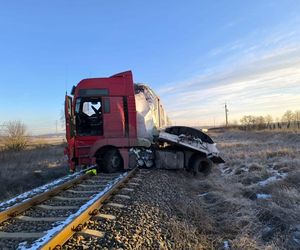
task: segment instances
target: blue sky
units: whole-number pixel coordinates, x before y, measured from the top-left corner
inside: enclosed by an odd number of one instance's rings
[[[279,118],[286,109],[300,109],[300,14],[300,1],[294,1],[133,1],[100,1],[85,0],[35,1],[25,0],[23,1],[0,1],[0,84],[1,88],[0,109],[0,124],[6,121],[18,119],[22,120],[33,133],[54,132],[56,120],[59,120],[63,107],[64,93],[83,78],[107,76],[129,69],[133,70],[135,82],[147,82],[161,97],[172,120],[177,124],[193,125],[220,124],[224,121],[223,106],[226,101],[229,106],[231,120],[238,120],[243,114],[264,115],[269,114]]]

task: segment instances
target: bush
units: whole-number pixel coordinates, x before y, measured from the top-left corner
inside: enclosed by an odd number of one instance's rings
[[[28,141],[27,136],[26,126],[20,121],[10,121],[5,124],[4,138],[3,139],[5,148],[8,150],[19,151],[25,149]]]

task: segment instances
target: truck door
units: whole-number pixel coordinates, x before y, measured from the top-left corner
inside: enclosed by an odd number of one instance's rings
[[[69,143],[69,141],[70,139],[74,137],[74,124],[73,119],[72,102],[72,97],[71,97],[67,95],[65,97],[65,116],[66,134],[66,138]]]
[[[104,136],[108,138],[124,137],[125,135],[125,126],[126,122],[124,110],[124,106],[123,97],[116,97],[110,96],[112,97],[103,97],[103,104],[104,127]]]

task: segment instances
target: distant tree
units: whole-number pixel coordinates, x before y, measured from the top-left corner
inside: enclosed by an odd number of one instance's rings
[[[243,116],[240,120],[241,124],[245,126],[246,129],[248,129],[252,127],[254,127],[256,119],[254,116],[248,115]]]
[[[300,110],[296,110],[294,113],[294,117],[295,121],[300,121]]]
[[[265,122],[265,118],[262,116],[258,116],[256,117],[255,118],[255,124],[259,124],[258,125],[266,123]]]
[[[240,120],[241,124],[247,126],[253,125],[253,124],[255,120],[256,119],[252,116],[250,115],[247,115],[243,116]]]
[[[27,130],[25,124],[20,121],[16,120],[18,121],[10,121],[5,124],[4,137],[3,139],[5,148],[9,150],[19,151],[25,149],[26,146],[28,142],[27,135]]]
[[[294,120],[295,115],[291,110],[287,110],[282,117],[282,122],[286,122],[289,123]]]
[[[265,127],[265,118],[262,116],[259,116],[255,117],[255,124],[257,129],[264,129]]]
[[[267,115],[264,117],[267,129],[268,128],[272,128],[272,124],[273,120],[272,116],[268,114],[269,115]]]
[[[266,124],[268,124],[272,121],[272,117],[270,116],[265,117],[261,116],[244,115],[240,120],[241,124],[245,126],[247,128],[263,129],[266,128]]]
[[[300,110],[296,110],[294,113],[294,118],[296,125],[297,123],[297,127],[299,130],[300,126]]]
[[[269,115],[267,115],[264,117],[265,121],[268,125],[272,123],[273,121],[273,117],[272,116],[268,114]]]

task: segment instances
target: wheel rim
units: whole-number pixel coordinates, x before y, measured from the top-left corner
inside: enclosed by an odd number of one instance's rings
[[[111,163],[113,168],[116,169],[120,168],[121,161],[120,157],[116,154],[111,158]]]

